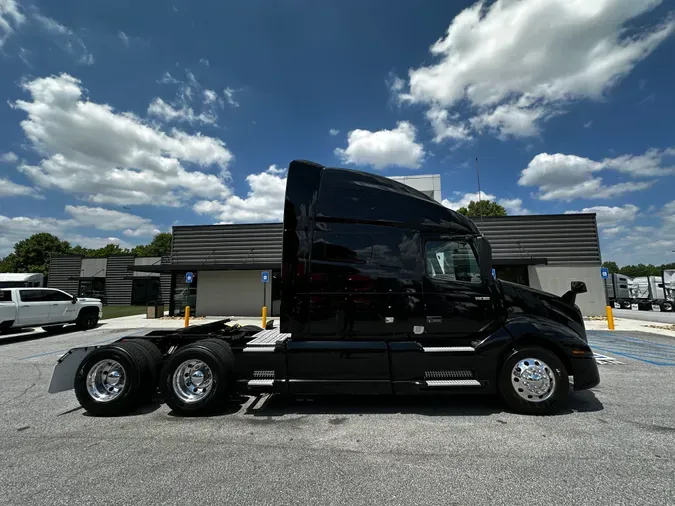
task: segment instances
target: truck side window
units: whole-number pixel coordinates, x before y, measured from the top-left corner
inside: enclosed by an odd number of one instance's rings
[[[5,291],[0,291],[0,302],[11,302],[12,300],[12,292],[9,290],[3,290]]]
[[[22,302],[46,302],[50,299],[47,297],[46,290],[37,290],[34,289],[30,290],[20,290],[20,297]]]
[[[475,283],[481,283],[480,272],[474,252],[469,243],[457,241],[448,240],[446,241],[427,241],[425,245],[426,263],[427,274],[430,278],[434,278]]]
[[[71,301],[72,297],[65,293],[57,290],[43,290],[43,291],[47,297],[46,301],[47,300],[52,301]]]

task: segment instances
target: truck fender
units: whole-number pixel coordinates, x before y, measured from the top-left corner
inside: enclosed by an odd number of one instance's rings
[[[573,357],[572,350],[582,350],[592,357],[592,351],[585,338],[585,332],[581,335],[572,328],[566,325],[534,315],[520,315],[510,319],[505,323],[505,327],[514,339],[514,345],[522,345],[526,344],[539,345],[550,349],[560,356],[566,366],[570,366],[569,359]]]
[[[58,361],[53,371],[51,381],[48,389],[48,393],[56,393],[73,389],[75,376],[78,368],[84,358],[87,354],[99,346],[90,346],[71,349],[65,353]]]

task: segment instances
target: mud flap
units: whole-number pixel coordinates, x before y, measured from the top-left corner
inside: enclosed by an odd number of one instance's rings
[[[76,348],[69,351],[60,358],[53,371],[51,381],[48,389],[48,393],[56,393],[73,389],[74,385],[74,380],[77,369],[84,358],[90,351],[96,348],[95,346]]]

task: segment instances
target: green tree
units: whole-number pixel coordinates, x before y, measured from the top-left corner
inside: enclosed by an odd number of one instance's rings
[[[457,212],[468,217],[487,216],[506,216],[507,214],[506,209],[502,206],[494,202],[486,200],[482,200],[478,202],[471,201],[467,207],[460,208]]]
[[[13,253],[11,253],[4,258],[0,260],[0,272],[18,272],[18,263],[16,255]]]
[[[602,267],[603,267],[607,268],[610,273],[619,273],[619,268],[616,262],[612,261],[606,261],[602,263]]]
[[[6,263],[12,272],[42,273],[48,275],[49,259],[51,255],[67,254],[72,250],[70,244],[49,233],[37,233],[24,240],[17,242],[14,247],[14,253],[5,258],[2,263],[4,268]]]
[[[134,254],[140,256],[161,256],[170,254],[172,243],[172,233],[160,233],[155,235],[152,241],[147,245],[140,245],[135,247],[130,251]]]

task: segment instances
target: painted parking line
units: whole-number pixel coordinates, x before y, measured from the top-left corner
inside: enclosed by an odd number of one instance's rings
[[[634,334],[626,333],[626,335],[616,332],[594,331],[596,332],[589,332],[589,343],[593,350],[607,354],[628,358],[657,366],[671,367],[675,366],[675,345],[664,343],[660,343],[640,338]]]

